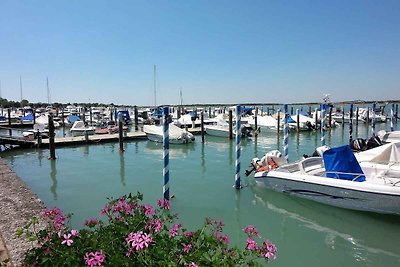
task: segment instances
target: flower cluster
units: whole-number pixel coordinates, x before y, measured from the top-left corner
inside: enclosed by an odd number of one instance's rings
[[[35,227],[30,227],[38,222],[37,218],[32,221],[29,227],[21,228],[20,235],[25,234],[28,239],[38,243],[25,256],[25,266],[57,266],[61,262],[69,266],[157,266],[169,266],[173,265],[194,267],[201,266],[261,266],[259,259],[267,261],[276,258],[276,246],[271,242],[265,239],[259,246],[254,238],[261,238],[257,229],[252,225],[247,226],[242,230],[249,236],[243,250],[236,247],[227,247],[230,243],[229,236],[223,233],[224,223],[220,220],[211,219],[207,218],[202,228],[192,231],[185,229],[183,225],[175,221],[178,216],[170,214],[170,201],[163,199],[157,200],[158,209],[148,204],[139,204],[143,197],[139,192],[136,196],[129,195],[116,199],[111,199],[99,213],[109,219],[105,222],[96,218],[87,219],[83,224],[87,227],[80,230],[68,229],[66,218],[62,211],[56,208],[44,210],[42,217],[50,224],[46,229],[35,232]]]

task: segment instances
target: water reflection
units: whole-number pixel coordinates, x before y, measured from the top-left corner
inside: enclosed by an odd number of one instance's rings
[[[50,186],[50,190],[53,195],[53,199],[56,200],[57,200],[57,167],[56,169],[57,160],[49,160],[50,162],[50,177],[52,181],[52,185]]]
[[[122,185],[125,186],[126,186],[125,179],[125,164],[124,153],[120,152],[119,154],[120,160],[120,177],[121,181],[120,179]]]
[[[195,147],[195,143],[191,143],[189,144],[170,144],[169,151],[169,155],[170,159],[174,159],[187,158],[191,151],[194,151]],[[163,156],[163,145],[164,144],[155,142],[149,141],[148,140],[144,148],[144,152],[147,154],[152,154],[159,157],[161,160]]]
[[[251,189],[253,193],[253,203],[261,205],[271,212],[283,216],[281,236],[282,240],[290,239],[284,230],[289,220],[293,220],[297,222],[298,227],[305,227],[311,230],[325,235],[325,247],[333,250],[340,249],[352,254],[353,258],[358,261],[362,261],[366,263],[375,262],[370,258],[372,254],[394,257],[396,261],[400,261],[400,253],[398,249],[400,237],[398,226],[400,219],[398,216],[392,216],[353,211],[337,208],[279,193],[253,185]]]
[[[43,152],[43,151],[44,150],[40,149],[35,150],[37,151],[37,154],[40,168],[42,165],[42,161],[44,157]]]

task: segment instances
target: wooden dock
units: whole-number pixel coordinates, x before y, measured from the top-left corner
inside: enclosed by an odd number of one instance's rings
[[[12,136],[8,135],[0,135],[0,144],[5,145],[7,144],[12,145],[18,145],[21,147],[33,147],[37,144],[36,140],[28,140],[23,137]]]

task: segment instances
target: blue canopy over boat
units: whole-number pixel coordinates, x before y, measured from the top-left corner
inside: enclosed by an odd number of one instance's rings
[[[71,115],[67,116],[68,123],[69,122],[72,124],[76,121],[82,120],[80,119],[81,118],[75,115]]]
[[[348,145],[340,146],[341,147],[332,148],[328,150],[323,153],[323,158],[326,171],[326,176],[332,178],[348,180],[352,180],[356,181],[361,182],[365,181],[365,176],[360,166],[351,149]]]
[[[25,116],[21,118],[21,120],[26,121],[33,121],[34,119],[33,114],[30,113]]]

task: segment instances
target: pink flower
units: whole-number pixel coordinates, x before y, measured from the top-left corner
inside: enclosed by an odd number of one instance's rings
[[[273,243],[267,240],[268,241],[264,241],[262,245],[263,247],[263,249],[262,254],[264,258],[269,259],[276,259],[277,248],[276,247]]]
[[[169,235],[170,237],[174,237],[178,235],[178,231],[182,228],[182,225],[180,224],[174,224],[169,231]]]
[[[79,237],[80,235],[78,230],[71,230],[71,235],[74,237]]]
[[[251,238],[247,238],[247,242],[246,249],[251,250],[249,251],[254,251],[258,249],[258,246],[256,242]]]
[[[198,265],[196,263],[192,262],[187,266],[192,267],[198,267]]]
[[[134,233],[132,232],[128,234],[128,235],[125,239],[129,247],[132,248],[137,251],[141,250],[148,247],[153,241],[152,237],[148,234],[141,231]],[[128,252],[130,256],[130,251],[128,251]]]
[[[168,210],[170,209],[170,202],[166,199],[159,199],[158,201],[157,199],[157,204],[160,208]]]
[[[52,222],[55,229],[58,230],[62,229],[64,226],[65,220],[65,216],[61,209],[57,208],[53,208],[51,209],[45,209],[41,214],[42,217]]]
[[[62,244],[66,244],[67,246],[71,246],[73,242],[72,238],[71,240],[72,235],[70,234],[65,234],[63,235],[64,239],[61,243]]]
[[[217,233],[216,235],[215,233],[215,236],[217,239],[218,240],[225,243],[225,244],[229,244],[230,242],[229,236],[225,234],[221,234]]]
[[[101,265],[105,260],[105,256],[102,251],[96,251],[95,253],[91,252],[85,254],[84,258],[86,265],[91,267],[96,266],[101,266]]]
[[[154,229],[154,232],[159,233],[161,230],[163,226],[163,224],[161,220],[159,219],[153,219],[155,220],[150,220],[148,224],[146,225],[146,229],[151,230],[149,229]]]
[[[260,237],[259,234],[259,232],[257,228],[252,225],[248,225],[243,229],[241,230],[246,233],[250,237],[255,236]]]
[[[115,205],[114,203],[113,210],[114,214],[115,212],[124,213],[129,215],[132,214],[132,207],[125,199],[121,198],[120,200],[119,198]]]
[[[150,216],[154,215],[155,213],[154,209],[151,205],[147,204],[143,206],[144,208],[145,215]]]
[[[84,223],[84,225],[89,227],[93,227],[98,224],[99,224],[99,220],[98,220],[95,218],[89,218],[91,219],[87,219]]]
[[[192,237],[194,234],[194,233],[190,231],[187,231],[183,233],[184,236],[188,238]]]
[[[187,245],[183,243],[182,242],[183,247],[182,251],[187,254],[191,250],[192,246],[192,244],[187,244]]]

